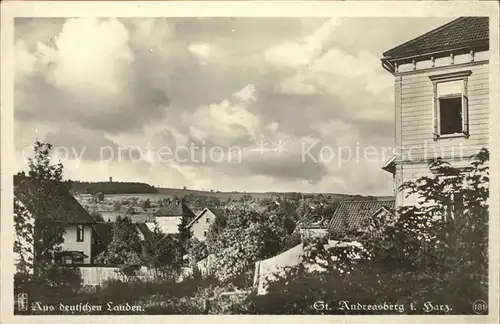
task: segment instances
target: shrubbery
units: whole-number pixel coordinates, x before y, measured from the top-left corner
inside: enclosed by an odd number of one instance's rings
[[[488,151],[482,149],[466,170],[458,170],[441,160],[432,161],[428,166],[437,175],[404,184],[401,189],[420,199],[420,204],[399,208],[396,218],[391,215],[369,219],[362,233],[352,233],[344,238],[344,247],[329,248],[325,241],[315,240],[306,249],[307,260],[299,266],[288,270],[280,280],[270,284],[267,296],[250,296],[246,302],[248,313],[281,314],[356,313],[395,313],[399,311],[369,310],[344,310],[339,307],[341,301],[372,305],[395,304],[404,305],[403,313],[458,314],[473,314],[472,304],[476,300],[488,300],[488,197]],[[316,301],[330,301],[331,309],[317,310],[313,306]],[[314,274],[306,267],[314,264],[324,271]],[[441,309],[432,309],[436,305],[449,305]],[[361,247],[352,242],[361,242]],[[415,309],[409,308],[412,302]]]
[[[21,293],[27,293],[31,300],[48,301],[55,303],[64,302],[77,298],[78,294],[82,287],[83,280],[79,268],[61,266],[56,264],[41,264],[37,269],[36,274],[16,273],[14,277],[14,297]]]

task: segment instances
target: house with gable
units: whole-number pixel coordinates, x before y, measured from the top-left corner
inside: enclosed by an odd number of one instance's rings
[[[328,228],[327,229],[333,238],[338,238],[349,232],[361,231],[363,224],[367,219],[375,217],[381,214],[390,214],[394,213],[395,203],[395,199],[391,197],[382,199],[373,200],[341,201],[335,211],[328,224]]]
[[[383,68],[393,75],[395,80],[395,156],[385,163],[383,169],[393,174],[395,187],[398,188],[402,183],[417,179],[430,173],[427,164],[429,160],[438,157],[459,168],[467,165],[471,157],[481,149],[489,147],[489,116],[490,112],[489,93],[489,17],[460,17],[440,27],[386,51],[381,59]],[[405,193],[396,190],[396,206],[417,204],[415,197],[405,197]]]
[[[19,204],[31,215],[35,215],[41,212],[37,208],[37,200],[42,199],[50,205],[50,209],[46,214],[38,215],[40,224],[50,225],[56,223],[63,224],[65,229],[63,236],[63,242],[60,247],[60,251],[56,252],[53,256],[53,261],[62,264],[92,264],[96,255],[100,252],[102,241],[96,231],[96,221],[87,211],[70,193],[63,185],[49,195],[48,196],[42,187],[36,182],[25,176],[14,176],[14,190],[15,204]],[[29,244],[25,242],[21,244]]]
[[[214,223],[216,219],[224,217],[224,211],[220,209],[214,208],[204,208],[187,226],[193,234],[193,236],[203,242],[206,239],[209,228]]]
[[[166,206],[161,208],[156,212],[155,216],[155,220],[159,228],[163,233],[168,234],[178,234],[178,227],[181,223],[183,217],[186,217],[188,223],[196,218],[196,214],[192,210],[186,203],[184,199],[179,199]],[[153,228],[153,224],[148,224],[149,229]]]

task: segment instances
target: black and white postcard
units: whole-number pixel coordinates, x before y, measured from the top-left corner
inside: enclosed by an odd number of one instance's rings
[[[301,2],[210,2],[39,2],[2,2],[1,215],[1,315],[4,323],[137,322],[219,322],[229,320],[239,322],[395,322],[498,323],[499,317],[499,70],[499,4],[487,1],[429,2]]]

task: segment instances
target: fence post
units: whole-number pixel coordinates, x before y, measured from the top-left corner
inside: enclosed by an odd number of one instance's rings
[[[210,302],[209,298],[205,298],[203,302],[203,314],[209,314],[210,308]]]

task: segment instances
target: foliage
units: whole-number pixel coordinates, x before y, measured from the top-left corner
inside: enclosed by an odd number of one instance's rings
[[[253,200],[253,197],[252,196],[248,194],[244,194],[240,199],[239,201],[242,202],[249,202]]]
[[[298,232],[294,232],[289,235],[286,236],[283,240],[283,244],[281,249],[281,253],[282,252],[286,251],[298,245],[303,242],[302,241],[301,234]]]
[[[193,265],[198,261],[208,256],[208,251],[206,243],[196,238],[192,238],[189,244],[189,248],[188,253],[191,266],[192,265]]]
[[[113,203],[113,210],[116,211],[120,211],[122,204],[122,202],[118,200],[115,200]]]
[[[139,213],[137,212],[136,211],[133,207],[134,206],[129,206],[126,211],[126,214],[131,215],[135,215]]]
[[[130,182],[93,182],[71,181],[67,181],[74,191],[81,192],[85,192],[93,195],[100,192],[104,194],[117,194],[150,193],[154,194],[158,193],[158,190],[150,185],[144,183]]]
[[[16,294],[21,292],[29,294],[31,298],[35,299],[44,297],[48,295],[53,295],[72,296],[77,293],[82,286],[83,281],[79,268],[63,266],[53,263],[49,264],[43,263],[38,266],[38,270],[34,275],[30,275],[21,273],[16,273],[14,279],[14,293]]]
[[[113,238],[106,250],[99,254],[96,258],[96,263],[116,265],[136,265],[141,263],[141,255],[142,249],[136,227],[129,218],[118,216],[113,227]]]
[[[208,230],[207,235],[205,242],[207,249],[208,253],[213,253],[217,252],[220,247],[218,238],[226,226],[227,224],[227,216],[225,213],[217,216],[214,221],[210,226]]]
[[[61,163],[52,163],[52,144],[35,141],[34,146],[34,156],[28,160],[29,169],[28,176],[21,172],[15,176],[15,182],[29,181],[28,193],[24,195],[25,205],[29,207],[30,213],[15,198],[14,202],[14,217],[16,236],[16,241],[14,245],[14,251],[20,258],[19,270],[27,272],[36,271],[40,263],[51,262],[54,252],[59,251],[65,231],[64,224],[57,221],[58,215],[51,213],[60,202],[68,193],[68,189],[62,182],[63,167]],[[32,245],[34,250],[28,252]],[[30,246],[27,251],[26,246]]]
[[[179,271],[182,264],[182,255],[179,246],[179,241],[170,235],[164,235],[159,229],[156,225],[151,236],[143,243],[142,250],[142,259],[144,264],[150,268],[155,270],[156,279],[165,278],[170,275],[177,274]]]
[[[221,204],[220,200],[216,196],[210,195],[197,194],[193,193],[188,193],[190,194],[184,195],[183,199],[193,208],[216,208],[221,206]]]
[[[151,206],[151,202],[149,198],[146,199],[142,202],[141,207],[146,210],[147,208],[148,210]]]
[[[41,271],[38,276],[33,279],[38,285],[40,289],[51,289],[68,290],[72,292],[78,291],[81,287],[83,282],[79,268],[61,266],[53,263],[51,264],[44,264]]]
[[[103,222],[104,220],[104,219],[101,213],[95,210],[93,211],[91,211],[90,214],[94,219],[95,221],[99,222]]]
[[[279,233],[283,231],[282,224],[276,213],[266,213],[256,210],[249,206],[242,206],[244,207],[230,211],[227,220],[227,224],[217,236],[217,240],[212,243],[212,249],[216,251],[216,257],[214,268],[217,269],[216,276],[222,282],[234,282],[239,281],[239,284],[248,285],[252,278],[252,274],[254,263],[258,260],[270,257],[277,254],[280,249],[280,243],[281,241]]]
[[[180,247],[182,255],[188,254],[187,253],[189,248],[189,242],[192,236],[192,232],[190,228],[188,226],[191,220],[186,216],[188,215],[182,215],[181,221],[179,225],[178,224],[179,237]]]
[[[63,243],[63,236],[65,232],[64,225],[53,222],[48,223],[42,219],[51,212],[54,207],[51,203],[56,203],[54,197],[59,197],[58,192],[65,189],[62,183],[63,166],[61,163],[53,164],[51,156],[52,146],[53,145],[36,141],[34,145],[34,157],[29,159],[29,170],[28,175],[31,181],[35,183],[36,192],[31,195],[33,201],[29,202],[34,208],[35,225],[34,226],[34,233],[35,263],[50,262],[54,252],[58,250],[59,245]]]
[[[27,275],[33,272],[33,263],[34,259],[33,256],[34,252],[33,247],[33,228],[34,222],[31,216],[27,210],[15,196],[14,198],[14,223],[15,229],[14,252],[18,257],[16,268],[16,272],[23,275]]]
[[[100,203],[104,201],[104,193],[102,192],[97,192],[94,196],[94,200],[96,203]]]
[[[430,301],[434,304],[446,304],[450,306],[449,313],[460,314],[471,314],[473,300],[488,300],[488,240],[488,165],[489,156],[488,151],[483,149],[472,160],[468,168],[464,170],[454,168],[442,160],[430,161],[429,166],[434,175],[403,184],[401,190],[419,200],[416,205],[400,207],[396,214],[384,213],[368,219],[361,232],[347,233],[339,244],[328,244],[318,238],[305,247],[305,260],[300,266],[288,270],[282,278],[270,284],[267,296],[253,296],[247,300],[250,313],[318,314],[322,312],[312,308],[314,301],[327,300],[336,305],[334,309],[322,311],[332,314],[346,313],[338,307],[339,299],[363,304],[392,303],[406,304],[406,308],[399,311],[406,313],[427,313],[422,306],[425,301]],[[385,313],[379,310],[353,312],[356,313]],[[415,312],[407,307],[412,302],[417,307]],[[437,310],[432,310],[428,313],[445,313]]]

